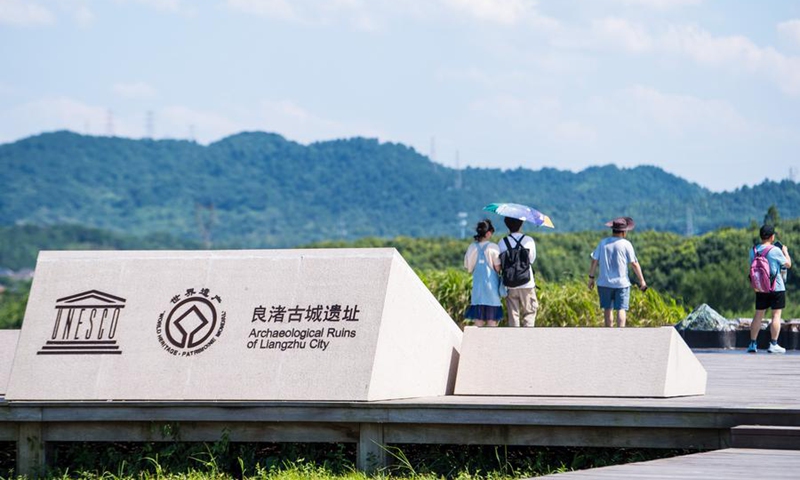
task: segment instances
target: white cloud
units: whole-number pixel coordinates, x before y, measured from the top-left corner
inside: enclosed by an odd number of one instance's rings
[[[788,39],[796,45],[800,47],[800,18],[791,20],[779,23],[777,27],[778,32],[784,37]]]
[[[638,136],[661,139],[670,138],[702,137],[737,138],[757,134],[761,129],[751,124],[727,102],[715,99],[703,99],[688,95],[664,93],[654,88],[638,85],[620,91],[606,99],[595,98],[590,104],[597,118],[610,120],[604,128],[610,128],[617,132],[629,131]]]
[[[510,25],[519,22],[525,15],[532,4],[523,0],[443,0],[443,4],[447,7],[455,11],[460,12],[481,21]]]
[[[568,118],[569,114],[556,96],[544,96],[536,98],[526,98],[519,96],[506,94],[489,97],[472,102],[469,107],[472,112],[477,114],[479,118],[496,126],[499,124],[516,135],[530,136],[532,134],[561,143],[594,143],[598,137],[596,129],[580,121]]]
[[[48,0],[55,8],[58,14],[59,18],[63,17],[67,17],[81,27],[86,27],[90,25],[94,22],[95,18],[94,12],[90,7],[92,0]]]
[[[694,6],[699,5],[705,1],[703,0],[610,0],[611,2],[629,6],[644,7],[659,10],[663,10],[683,8],[689,6]]]
[[[353,29],[370,32],[378,32],[385,31],[390,23],[407,18],[424,23],[437,23],[464,18],[482,23],[504,26],[523,24],[539,30],[551,30],[558,27],[558,22],[537,12],[537,2],[532,0],[270,0],[226,0],[226,6],[231,10],[262,17],[314,26],[338,24],[346,25]]]
[[[119,4],[135,4],[145,8],[149,8],[158,12],[170,14],[176,14],[186,16],[195,16],[199,11],[197,6],[202,2],[187,2],[184,0],[113,0]],[[79,1],[77,0],[61,0],[64,1]]]
[[[42,132],[66,129],[83,133],[98,133],[105,128],[108,117],[107,109],[91,105],[66,97],[50,97],[22,104],[0,112],[0,123],[4,137],[0,141],[10,141]]]
[[[202,143],[208,143],[229,135],[248,130],[276,132],[298,141],[311,142],[323,139],[363,136],[389,139],[383,132],[370,125],[352,125],[318,115],[290,100],[266,100],[243,106],[227,106],[215,111],[180,105],[170,105],[152,110],[152,124],[155,138],[193,138]],[[95,135],[112,135],[133,138],[142,138],[147,134],[148,122],[147,110],[127,111],[111,110],[106,107],[89,104],[69,97],[48,97],[22,104],[0,111],[0,142],[7,142],[43,132],[65,129],[84,134]]]
[[[20,0],[0,0],[0,24],[5,24],[24,27],[45,25],[49,25],[56,22],[56,18],[52,11],[47,8],[32,1]]]
[[[281,100],[267,100],[260,102],[256,117],[251,120],[254,128],[266,131],[281,132],[290,138],[305,142],[313,142],[321,139],[340,138],[359,136],[386,138],[383,132],[370,125],[351,125],[337,120],[333,120],[312,112],[306,108],[288,99]]]
[[[181,11],[183,7],[181,0],[128,0],[160,11],[176,13]]]
[[[292,5],[286,0],[226,0],[226,4],[230,9],[256,15],[286,20],[301,20]]]
[[[605,17],[590,21],[588,26],[569,27],[564,26],[550,32],[549,40],[552,45],[564,49],[592,52],[602,51],[607,52],[621,52],[637,54],[646,53],[653,50],[655,40],[645,27],[620,17]]]
[[[377,32],[384,30],[385,26],[383,17],[387,17],[386,5],[376,0],[374,3],[360,0],[298,0],[294,1],[282,0],[226,0],[227,7],[232,10],[263,17],[305,25],[314,26],[337,24],[344,24],[358,31]]]
[[[434,78],[437,82],[444,83],[471,83],[494,89],[498,89],[502,90],[515,86],[524,86],[529,85],[536,80],[536,75],[519,70],[503,71],[487,71],[476,66],[470,67],[462,68],[440,67],[434,73]]]
[[[753,74],[766,76],[778,85],[784,92],[793,96],[800,96],[800,57],[787,56],[770,47],[759,47],[746,37],[740,36],[717,37],[696,26],[673,27],[660,39],[661,47],[666,51],[683,55],[703,65],[737,71],[743,71]]]
[[[71,12],[73,18],[75,22],[82,26],[87,26],[94,22],[95,17],[94,14],[90,8],[85,4],[81,3],[73,7]]]
[[[551,132],[555,139],[563,143],[568,143],[591,144],[597,142],[599,135],[595,128],[577,121],[571,121],[560,121],[552,125]]]
[[[550,41],[553,46],[563,49],[577,51],[598,51],[656,55],[673,55],[690,60],[705,67],[763,77],[777,85],[783,92],[792,96],[800,96],[800,57],[785,54],[772,47],[761,47],[744,35],[717,36],[695,25],[670,25],[660,32],[649,31],[645,26],[633,23],[623,18],[609,17],[593,20],[587,28],[561,28],[550,36]],[[784,35],[800,34],[800,20],[781,23],[778,27]]]
[[[644,27],[633,24],[625,19],[610,17],[592,21],[590,39],[591,45],[598,46],[602,45],[632,53],[642,53],[651,50],[653,46],[652,39]]]
[[[225,115],[213,112],[199,110],[184,106],[168,106],[154,112],[154,129],[156,137],[183,138],[192,138],[201,143],[209,143],[242,130],[242,125]]]
[[[184,106],[170,106],[154,111],[154,129],[157,137],[186,138],[191,131],[196,140],[202,143],[208,143],[241,131],[259,131],[276,132],[292,140],[304,142],[312,142],[324,139],[363,136],[387,138],[372,126],[357,125],[353,126],[318,115],[290,100],[264,100],[245,106],[228,106],[219,111],[201,110]]]
[[[39,133],[64,129],[87,135],[112,135],[131,138],[142,138],[146,133],[146,112],[120,113],[101,106],[93,105],[68,97],[50,97],[22,104],[0,112],[0,122],[2,134],[0,141],[7,142]],[[241,126],[221,115],[173,106],[153,111],[153,121],[156,138],[188,138],[190,134],[190,126],[194,126],[201,140],[210,141],[241,130]]]
[[[146,99],[155,97],[157,93],[154,87],[144,82],[138,81],[140,82],[122,83],[117,83],[113,85],[112,90],[118,96],[128,99]]]

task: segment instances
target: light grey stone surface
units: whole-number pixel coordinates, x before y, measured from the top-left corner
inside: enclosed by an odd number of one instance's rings
[[[667,397],[704,394],[706,386],[706,371],[673,327],[612,329],[608,328],[485,328],[467,327],[464,332],[455,393],[461,395],[579,396],[614,397]]]
[[[11,329],[9,330],[0,330],[0,396],[4,396],[6,392],[6,388],[8,383],[19,335],[19,330]]]
[[[41,252],[6,398],[13,400],[338,400],[359,401],[442,395],[451,392],[462,333],[395,249],[313,249],[301,250],[104,252]]]

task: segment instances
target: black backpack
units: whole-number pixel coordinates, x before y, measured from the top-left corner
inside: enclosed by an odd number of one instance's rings
[[[516,241],[516,246],[512,248],[508,237],[503,238],[507,249],[500,255],[501,264],[502,282],[507,287],[517,287],[528,283],[531,279],[531,266],[529,254],[529,250],[521,245],[522,241],[525,237],[524,235],[518,240],[513,237],[509,237]]]

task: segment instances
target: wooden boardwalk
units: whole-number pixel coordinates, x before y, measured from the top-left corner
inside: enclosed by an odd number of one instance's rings
[[[744,449],[725,449],[717,451],[701,453],[672,458],[551,475],[535,478],[554,480],[602,480],[607,479],[630,480],[678,480],[682,479],[723,480],[740,480],[759,478],[774,480],[797,480],[800,476],[800,451]]]
[[[47,443],[74,441],[172,441],[176,424],[182,441],[216,441],[227,431],[231,442],[357,442],[359,468],[368,469],[385,461],[385,453],[378,445],[407,443],[678,448],[713,450],[731,447],[731,428],[742,425],[758,425],[800,427],[800,354],[774,355],[749,355],[740,350],[732,353],[695,352],[708,372],[707,395],[664,399],[654,398],[520,397],[447,396],[374,402],[106,402],[0,402],[0,441],[17,441],[19,472],[32,472],[44,465]]]

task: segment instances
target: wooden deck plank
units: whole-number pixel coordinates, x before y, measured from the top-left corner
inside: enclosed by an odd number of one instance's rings
[[[764,354],[748,355],[739,350],[733,353],[696,352],[697,357],[709,373],[707,393],[702,396],[663,398],[560,397],[504,396],[445,396],[414,398],[372,402],[310,402],[292,401],[272,402],[268,401],[228,402],[138,402],[134,401],[118,402],[24,402],[29,405],[67,406],[88,405],[140,406],[156,404],[175,407],[212,405],[246,409],[261,406],[275,407],[312,406],[326,407],[335,406],[357,407],[366,410],[390,407],[395,411],[422,406],[429,408],[454,409],[491,406],[500,404],[509,409],[545,406],[549,409],[564,407],[571,409],[594,409],[601,407],[612,409],[671,409],[709,411],[715,408],[727,410],[735,409],[800,410],[800,386],[794,380],[800,368],[800,354],[772,355]]]
[[[114,437],[114,431],[102,425],[129,425],[118,430],[140,438],[145,436],[137,422],[175,422],[190,425],[200,421],[207,426],[193,430],[196,438],[213,437],[221,424],[231,424],[240,430],[243,438],[257,438],[265,433],[276,438],[301,438],[354,439],[358,432],[352,425],[383,424],[387,443],[446,443],[461,443],[459,439],[476,438],[475,432],[484,432],[479,437],[484,444],[551,445],[692,448],[724,448],[730,446],[730,428],[739,425],[769,425],[800,426],[800,388],[795,379],[800,367],[800,355],[748,355],[739,350],[734,353],[696,353],[709,373],[708,394],[704,396],[668,398],[501,397],[446,396],[373,402],[300,402],[296,401],[212,402],[12,402],[0,402],[0,422],[7,434],[22,423],[43,423],[45,436],[62,442],[82,428],[99,438]]]
[[[736,353],[696,353],[709,375],[706,396],[663,398],[512,397],[508,396],[446,396],[371,402],[298,401],[174,402],[5,402],[0,398],[0,437],[15,436],[19,444],[25,431],[40,432],[42,442],[93,440],[104,441],[159,440],[153,428],[167,423],[180,425],[183,440],[218,441],[224,428],[230,430],[230,438],[240,441],[359,442],[367,457],[371,453],[364,442],[380,437],[388,444],[421,443],[594,446],[717,449],[730,447],[731,428],[739,425],[800,426],[800,387],[795,380],[800,369],[800,354],[773,355]],[[756,468],[744,464],[763,462],[762,469],[781,464],[777,472],[800,470],[797,456],[739,450],[748,460],[693,457],[678,463],[643,465],[622,474],[602,469],[592,472],[598,478],[696,478],[709,464],[734,465],[738,461],[749,477],[762,475]],[[20,450],[20,471],[32,471],[40,462],[44,444],[36,451]],[[713,469],[699,477],[716,479]],[[740,478],[726,472],[721,478]]]
[[[781,425],[800,426],[800,385],[795,381],[800,368],[800,355],[748,355],[738,351],[734,353],[696,353],[709,373],[708,392],[705,396],[666,398],[509,397],[499,396],[444,396],[373,402],[276,402],[264,401],[242,402],[16,402],[12,408],[0,401],[0,421],[122,421],[133,418],[141,418],[153,421],[188,421],[200,415],[206,421],[251,421],[421,423],[548,425],[618,425],[650,427],[679,427],[691,424],[704,427],[729,426],[733,423],[744,424],[772,424],[776,414],[785,418]]]
[[[611,479],[628,480],[697,479],[710,480],[732,480],[760,478],[795,480],[800,477],[800,451],[741,449],[727,449],[665,459],[544,476],[536,479],[569,480]]]

